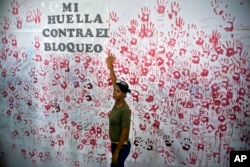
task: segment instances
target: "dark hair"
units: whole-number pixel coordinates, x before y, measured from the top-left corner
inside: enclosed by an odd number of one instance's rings
[[[130,91],[128,84],[124,81],[119,81],[121,82],[117,82],[116,84],[120,89],[123,93],[131,93],[131,89]]]

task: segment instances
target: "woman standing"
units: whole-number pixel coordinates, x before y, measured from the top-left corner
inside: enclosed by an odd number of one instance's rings
[[[113,97],[115,101],[115,103],[111,111],[109,118],[109,134],[111,142],[112,156],[112,158],[111,167],[124,167],[124,163],[129,154],[131,148],[131,144],[129,140],[130,123],[131,119],[131,112],[129,107],[125,100],[126,95],[131,92],[127,83],[123,81],[117,82],[116,76],[114,72],[113,66],[114,60],[115,62],[115,57],[113,54],[109,54],[107,59],[106,61],[108,69],[109,69],[113,87],[114,89],[113,93]]]

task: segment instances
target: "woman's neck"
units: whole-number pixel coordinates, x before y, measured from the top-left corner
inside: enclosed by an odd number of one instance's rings
[[[120,100],[116,100],[115,105],[116,108],[121,108],[125,103],[126,105],[126,101],[123,99],[118,99]]]

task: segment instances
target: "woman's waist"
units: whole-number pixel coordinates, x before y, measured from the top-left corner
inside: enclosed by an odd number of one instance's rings
[[[130,144],[130,140],[129,139],[123,142],[125,143],[122,144],[126,145]],[[111,141],[112,144],[119,144],[119,141]]]

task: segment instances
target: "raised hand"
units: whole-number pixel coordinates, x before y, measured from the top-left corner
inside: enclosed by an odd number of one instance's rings
[[[113,63],[114,65],[115,58],[114,54],[110,53],[107,58],[106,61],[106,62],[108,69],[112,69],[113,67]]]

